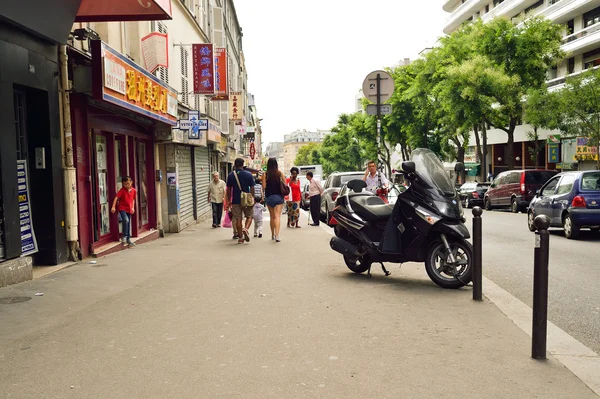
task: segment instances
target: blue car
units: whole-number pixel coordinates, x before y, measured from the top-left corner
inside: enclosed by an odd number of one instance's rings
[[[549,180],[538,192],[530,204],[528,211],[528,226],[531,231],[536,231],[533,222],[535,217],[539,215],[547,215],[551,220],[551,227],[563,227],[567,239],[576,239],[582,228],[589,228],[595,232],[600,231],[600,171],[578,171],[560,173]]]

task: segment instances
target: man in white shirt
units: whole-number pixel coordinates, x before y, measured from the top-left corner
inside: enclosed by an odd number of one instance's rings
[[[313,220],[312,226],[319,226],[320,217],[321,195],[324,191],[321,185],[318,180],[314,179],[313,174],[311,171],[306,173],[306,177],[309,182],[310,213]]]
[[[366,190],[370,191],[374,193],[376,192],[377,188],[379,188],[379,178],[381,178],[381,182],[382,188],[389,188],[389,182],[383,173],[379,172],[378,174],[376,163],[373,161],[369,161],[367,169],[363,178],[367,185]]]
[[[213,221],[212,228],[221,227],[221,222],[223,209],[223,205],[225,197],[226,190],[226,186],[225,182],[221,180],[218,172],[213,172],[213,178],[209,184],[208,193],[208,202],[211,203],[213,217]]]

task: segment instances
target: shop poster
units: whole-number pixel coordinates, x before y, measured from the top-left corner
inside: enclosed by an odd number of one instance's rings
[[[38,252],[38,248],[32,221],[31,208],[29,198],[30,192],[28,178],[27,164],[25,160],[17,160],[18,183],[19,205],[20,226],[21,234],[21,241],[22,251],[21,256],[26,256]]]

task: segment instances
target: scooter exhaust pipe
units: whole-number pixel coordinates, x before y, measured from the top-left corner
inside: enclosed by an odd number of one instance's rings
[[[332,237],[330,241],[330,245],[333,250],[343,255],[350,257],[356,257],[358,252],[358,248],[349,242],[338,237]]]

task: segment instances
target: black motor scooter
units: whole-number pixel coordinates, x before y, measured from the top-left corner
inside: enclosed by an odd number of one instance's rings
[[[467,240],[470,236],[466,227],[461,203],[454,186],[441,162],[433,152],[427,149],[415,149],[411,155],[411,161],[403,162],[402,167],[405,178],[410,182],[409,188],[398,197],[395,205],[388,205],[379,197],[369,192],[362,192],[367,184],[362,180],[352,180],[341,190],[331,215],[336,236],[331,239],[330,245],[332,249],[342,254],[348,268],[357,273],[370,272],[372,263],[380,263],[385,274],[389,275],[382,262],[424,262],[427,273],[433,282],[444,288],[459,288],[471,282],[472,264],[472,246]],[[459,163],[455,167],[456,172],[462,171],[465,167]]]

